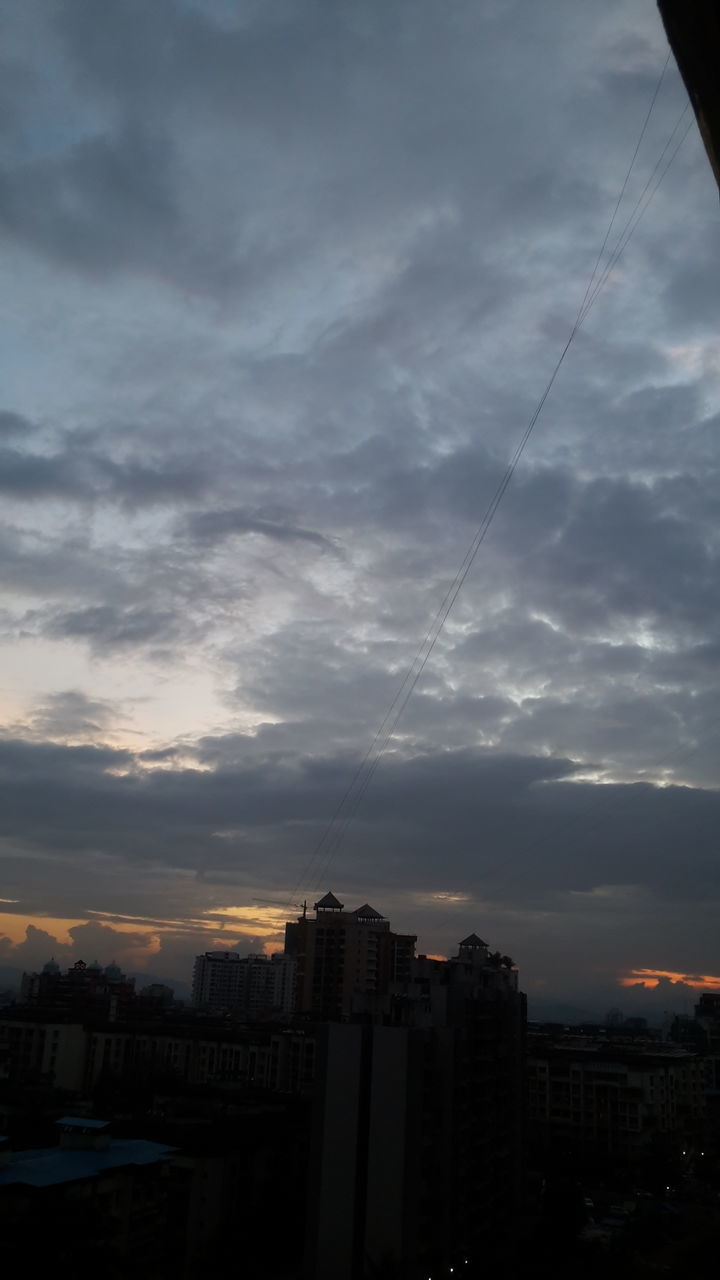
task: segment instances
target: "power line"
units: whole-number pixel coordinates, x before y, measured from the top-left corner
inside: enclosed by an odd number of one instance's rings
[[[317,865],[321,876],[326,873],[363,798],[442,632],[448,617],[467,578],[507,490],[572,343],[608,279],[689,131],[688,127],[644,203],[642,203],[687,110],[686,105],[623,229],[597,282],[597,273],[610,236],[666,73],[670,58],[669,53],[656,84],[626,173],[579,309],[567,339],[539,401],[488,506],[460,565],[364,756],[355,771],[314,849],[293,893],[294,899],[303,884],[308,883]]]
[[[682,110],[644,187],[624,225],[617,242],[590,296],[586,298],[579,313],[579,325],[583,322],[628,244],[638,224],[664,178],[677,154],[691,130],[693,122],[692,117],[672,152],[668,160],[651,189],[649,189],[663,161],[682,122],[689,110],[690,103],[686,103]]]
[[[669,49],[667,56],[650,101],[642,127],[620,190],[602,243],[597,256],[585,293],[578,312],[578,321],[582,316],[599,266],[609,239],[645,134],[671,58],[671,53]]]
[[[331,844],[321,868],[322,873],[326,870],[335,855],[350,824],[372,780],[373,776],[443,628],[446,619],[462,587],[516,468],[530,435],[574,337],[627,245],[637,225],[691,128],[691,121],[675,148],[643,207],[635,217],[636,211],[648,188],[647,184],[625,226],[618,244],[594,291],[579,316],[529,426],[497,491],[474,541],[436,619],[436,627],[417,667],[411,668],[405,678],[406,687],[398,707],[382,737],[381,746],[364,774],[360,786],[352,797],[349,788],[338,809],[348,806],[339,826],[328,828],[324,834],[323,845]],[[372,752],[372,747],[356,772],[356,777],[361,774]],[[373,744],[373,748],[381,735],[378,733]],[[663,150],[663,156],[667,152],[669,141]],[[671,136],[677,132],[679,120]],[[657,163],[650,178],[658,169]],[[397,694],[393,706],[399,701]]]

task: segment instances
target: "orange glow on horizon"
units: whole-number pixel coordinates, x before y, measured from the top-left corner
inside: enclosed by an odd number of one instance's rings
[[[32,916],[0,912],[0,937],[10,941],[16,948],[32,940],[32,935],[28,939],[28,929],[32,928],[48,935],[46,960],[56,950],[56,958],[62,956],[62,948],[82,949],[83,943],[69,931],[95,922],[86,918],[60,918],[44,916]],[[130,961],[137,967],[143,967],[151,957],[161,950],[161,936],[156,930],[140,936],[136,927],[126,922],[105,926],[115,937],[113,944],[113,959],[119,959],[126,963]],[[88,944],[86,959],[97,958],[89,954],[93,949],[97,949],[97,939]],[[4,957],[12,962],[15,958],[11,952]],[[123,935],[128,935],[128,945],[123,944]],[[23,960],[21,951],[18,961]],[[136,941],[141,936],[140,944]],[[38,941],[36,948],[42,944]]]
[[[28,928],[47,935],[47,960],[55,950],[59,959],[72,947],[75,954],[84,948],[88,950],[85,960],[93,959],[89,952],[100,945],[96,937],[83,942],[83,934],[73,936],[72,931],[92,924],[108,930],[108,944],[112,941],[113,957],[140,968],[161,951],[163,937],[193,939],[203,948],[225,949],[250,945],[251,937],[256,940],[254,950],[269,955],[281,949],[285,915],[280,908],[219,907],[185,919],[130,915],[90,909],[84,916],[56,917],[9,910],[11,900],[0,901],[7,908],[0,911],[0,935],[16,949],[32,940],[34,953],[43,948],[43,938],[28,938]],[[6,958],[10,963],[15,959],[10,951]],[[22,951],[15,962],[23,963]]]
[[[2,911],[0,915],[0,933],[11,940],[15,945],[26,941],[26,930],[31,926],[48,933],[59,945],[66,946],[72,945],[73,940],[69,932],[71,928],[87,924],[88,920],[82,917],[68,918],[58,918],[46,916],[23,915]]]
[[[276,937],[283,933],[288,917],[288,912],[282,907],[269,907],[232,906],[228,907],[217,907],[202,914],[213,922],[212,927],[217,930],[218,925],[223,928],[234,925],[252,933],[259,938]]]
[[[720,976],[710,975],[691,974],[655,969],[633,969],[618,979],[618,984],[623,987],[630,987],[638,985],[643,985],[648,988],[654,988],[658,986],[661,979],[667,979],[673,983],[680,983],[698,990],[708,989],[720,991]]]

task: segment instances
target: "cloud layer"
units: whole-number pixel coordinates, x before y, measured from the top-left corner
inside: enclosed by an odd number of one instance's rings
[[[594,4],[405,0],[389,5],[161,0],[100,10],[87,0],[11,5],[0,114],[0,264],[8,297],[5,398],[0,407],[0,642],[3,654],[2,863],[18,920],[129,923],[130,918],[187,922],[161,934],[169,967],[183,977],[214,913],[266,898],[282,907],[331,883],[350,899],[375,901],[431,951],[443,951],[472,926],[514,954],[528,980],[580,998],[633,971],[715,974],[720,962],[708,917],[715,900],[719,745],[718,430],[720,419],[717,190],[693,128],[573,345],[479,556],[354,823],[315,852],[467,550],[568,336],[667,51],[659,18],[639,0]],[[622,227],[685,107],[684,89],[669,65],[617,219]],[[269,937],[253,917],[236,938]]]

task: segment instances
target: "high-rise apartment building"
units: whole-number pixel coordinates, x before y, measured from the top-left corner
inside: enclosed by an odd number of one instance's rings
[[[297,959],[296,1011],[327,1019],[347,1019],[352,1012],[355,998],[386,991],[391,983],[409,979],[416,937],[392,932],[388,920],[368,904],[346,913],[343,903],[329,892],[315,904],[315,918],[304,915],[286,926],[285,950]]]
[[[384,993],[366,993],[364,1020],[353,1023],[328,1022],[315,1028],[317,1043],[315,1109],[312,1141],[306,1275],[316,1280],[354,1279],[372,1274],[446,1275],[489,1257],[510,1230],[520,1201],[522,1078],[525,1006],[512,962],[491,952],[474,933],[460,944],[457,955],[446,962],[419,956],[408,980],[390,984]]]
[[[295,959],[284,954],[240,956],[237,952],[208,952],[196,957],[193,975],[192,998],[194,1004],[211,1010],[232,1010],[254,1017],[269,1013],[284,1014],[291,1012],[294,997],[295,975]]]
[[[245,984],[245,970],[241,968],[241,956],[236,952],[207,952],[196,957],[193,971],[192,994],[193,1005],[211,1008],[221,1007],[226,1008],[238,1003]]]

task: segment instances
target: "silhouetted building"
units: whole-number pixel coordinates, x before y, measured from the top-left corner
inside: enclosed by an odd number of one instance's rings
[[[133,1274],[147,1276],[167,1259],[171,1225],[168,1168],[173,1148],[142,1140],[112,1140],[107,1122],[78,1117],[65,1117],[59,1121],[60,1143],[56,1147],[11,1152],[6,1142],[0,1152],[0,1234],[3,1244],[3,1260],[9,1273],[32,1266],[34,1274],[60,1273],[83,1277],[106,1273],[114,1276],[120,1263],[133,1268]]]
[[[310,1094],[314,1082],[315,1038],[310,1029],[286,1027],[266,1022],[243,1025],[228,1020],[182,1015],[152,1019],[141,1017],[121,1023],[54,1023],[35,1018],[29,1008],[5,1009],[0,1015],[0,1068],[11,1084],[45,1083],[74,1093],[91,1092],[101,1085],[145,1086],[173,1081],[199,1087],[226,1081],[244,1087],[294,1094]]]
[[[531,1031],[528,1046],[528,1127],[530,1140],[537,1151],[562,1155],[577,1165],[630,1167],[648,1159],[654,1150],[683,1146],[702,1130],[705,1106],[704,1092],[705,1064],[703,1058],[675,1045],[628,1038],[624,1041],[571,1030],[559,1033],[557,1028]]]
[[[24,973],[21,981],[20,1002],[46,1012],[79,1017],[94,1016],[108,1020],[114,1020],[122,1016],[134,1003],[136,998],[134,980],[126,976],[114,962],[104,968],[96,961],[87,965],[81,959],[63,973],[55,961],[50,959],[40,972]]]
[[[186,1261],[185,1275],[190,1278],[238,1273],[266,1279],[297,1277],[304,1225],[304,1202],[298,1191],[306,1183],[310,1101],[305,1099],[271,1097],[244,1099],[233,1089],[221,1088],[168,1096],[155,1095],[152,1132],[179,1149],[171,1164],[171,1174],[186,1210],[177,1224]]]
[[[57,1088],[78,1093],[83,1088],[85,1080],[87,1045],[87,1034],[82,1024],[68,1021],[54,1021],[51,1014],[48,1019],[33,1018],[31,1010],[4,1009],[0,1018],[0,1056],[4,1061],[6,1078],[12,1083],[37,1083],[44,1080],[53,1083]]]
[[[706,1100],[712,1092],[712,1105],[716,1112],[720,1106],[720,992],[703,992],[695,1008],[695,1020],[703,1039],[702,1050],[705,1056],[706,1069],[705,1074]]]
[[[296,956],[297,966],[295,1009],[299,1012],[322,1018],[341,1019],[349,1017],[357,994],[379,993],[387,990],[392,982],[408,980],[416,941],[415,935],[401,935],[391,931],[389,921],[367,903],[348,913],[333,893],[329,892],[315,904],[315,917],[302,916],[297,922],[289,922],[286,928],[286,952]]]
[[[156,1009],[168,1009],[174,1004],[175,1000],[174,991],[170,986],[160,983],[151,983],[141,989],[138,993],[138,999],[146,1004]]]
[[[366,993],[364,1021],[347,1024],[329,1022],[317,1028],[318,1059],[312,1146],[306,1275],[316,1280],[355,1279],[385,1265],[389,1274],[417,1274],[407,1269],[426,1263],[430,1274],[486,1256],[510,1227],[519,1204],[521,1163],[522,1069],[525,1005],[511,961],[491,954],[478,935],[470,935],[449,962],[418,957],[409,980],[389,985],[385,993]]]
[[[720,7],[716,0],[657,0],[668,38],[686,87],[706,150],[717,181],[720,187]]]

